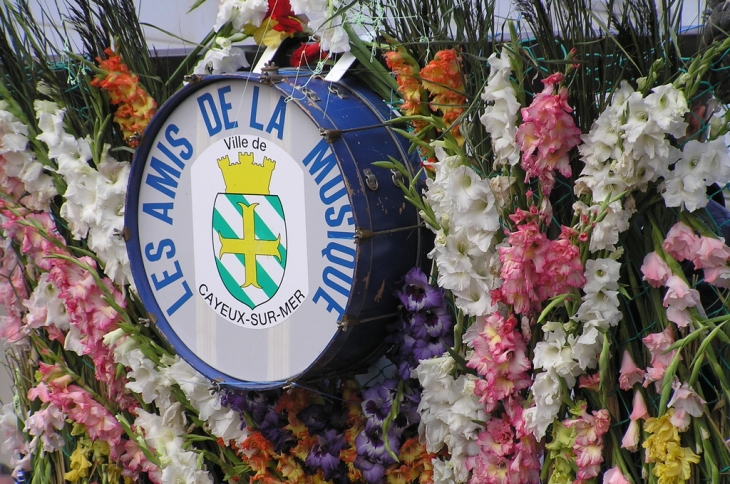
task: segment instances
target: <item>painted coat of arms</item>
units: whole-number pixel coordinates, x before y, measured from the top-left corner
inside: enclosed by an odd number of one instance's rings
[[[285,273],[287,254],[286,220],[282,204],[279,196],[270,194],[270,182],[277,162],[267,157],[257,164],[253,153],[238,153],[238,160],[230,160],[229,155],[216,160],[225,180],[226,193],[217,193],[213,210],[213,245],[218,272],[225,286],[232,296],[252,309],[270,300],[278,290]]]

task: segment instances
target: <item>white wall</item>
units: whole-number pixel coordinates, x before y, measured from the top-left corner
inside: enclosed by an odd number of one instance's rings
[[[177,36],[192,42],[198,42],[204,38],[215,23],[219,0],[208,0],[189,15],[187,12],[195,0],[137,0],[137,6],[142,22],[152,24]],[[681,25],[686,28],[699,25],[701,21],[705,0],[684,0]],[[154,28],[145,28],[151,46],[161,50],[171,48],[182,48],[187,44]],[[498,18],[514,18],[513,9],[513,2],[509,0],[497,0],[495,13]],[[47,11],[56,12],[56,0],[30,0],[31,7],[36,12],[40,12],[42,5]],[[594,0],[595,10],[599,15],[606,0]],[[59,23],[59,16],[55,14],[44,23]],[[657,0],[658,6],[664,1],[678,2],[680,0]],[[51,36],[55,36],[52,29],[48,29]],[[38,15],[39,20],[43,17]]]
[[[209,0],[189,14],[187,13],[194,0],[137,0],[137,8],[141,22],[151,24],[160,28],[144,27],[150,46],[162,51],[169,49],[190,48],[190,44],[184,42],[176,37],[195,43],[204,39],[214,25],[219,3],[219,0]],[[68,44],[72,46],[78,43],[78,37],[71,33],[68,39],[61,40],[56,34],[56,30],[52,25],[61,26],[63,17],[67,12],[64,5],[60,5],[61,15],[54,0],[30,0],[29,4],[37,20],[46,27],[49,37],[58,45]],[[173,35],[164,34],[160,29],[166,31]],[[42,11],[47,12],[51,15],[42,15]],[[58,4],[63,4],[63,0],[59,0]]]

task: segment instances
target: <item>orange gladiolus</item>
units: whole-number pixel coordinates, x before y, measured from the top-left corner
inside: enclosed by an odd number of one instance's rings
[[[121,128],[125,142],[130,146],[135,148],[138,144],[138,135],[142,133],[155,113],[157,105],[155,100],[140,86],[138,76],[129,72],[128,66],[124,64],[120,56],[115,53],[108,47],[105,51],[107,59],[96,58],[99,66],[106,73],[97,75],[91,82],[92,86],[106,90],[109,94],[111,104],[116,105],[117,109],[114,116],[114,120]]]
[[[397,82],[404,101],[400,108],[404,115],[415,115],[421,113],[422,90],[419,75],[419,66],[413,58],[403,48],[393,51],[385,52],[385,61],[388,66],[396,75],[396,82]]]
[[[454,49],[448,49],[437,52],[433,60],[420,71],[420,75],[423,80],[423,87],[432,95],[430,106],[433,112],[441,111],[445,124],[452,126],[451,133],[461,145],[464,141],[458,125],[453,124],[464,111],[466,99],[462,75],[460,69],[460,58]]]

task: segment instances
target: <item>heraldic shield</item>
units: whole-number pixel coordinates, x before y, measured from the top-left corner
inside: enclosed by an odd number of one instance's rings
[[[230,294],[252,309],[270,300],[278,290],[285,272],[287,255],[286,244],[286,224],[282,203],[277,195],[218,193],[215,200],[213,214],[213,244],[218,272]]]

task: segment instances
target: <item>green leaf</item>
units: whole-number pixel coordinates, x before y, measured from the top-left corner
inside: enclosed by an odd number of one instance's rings
[[[187,13],[189,13],[191,12],[207,1],[208,0],[196,0],[190,8]]]

